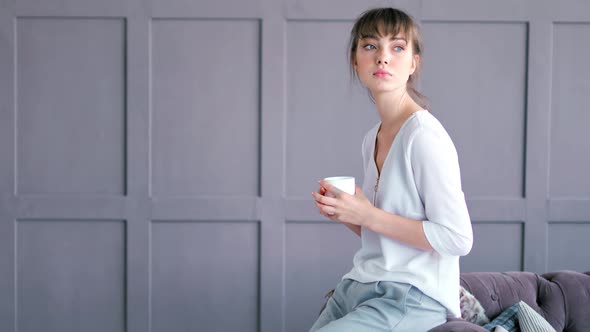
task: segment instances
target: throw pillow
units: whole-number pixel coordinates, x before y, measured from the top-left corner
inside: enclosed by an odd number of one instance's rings
[[[519,325],[522,332],[557,332],[543,317],[527,304],[522,301],[516,304],[520,307],[517,313]]]
[[[460,304],[461,318],[472,323],[482,326],[490,321],[486,315],[484,309],[474,295],[469,292],[463,287],[461,285],[460,290]]]

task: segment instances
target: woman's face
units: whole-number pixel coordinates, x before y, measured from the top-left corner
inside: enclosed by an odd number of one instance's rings
[[[383,36],[379,35],[375,36],[369,36],[359,39],[355,55],[355,69],[361,82],[375,95],[376,93],[392,91],[405,87],[409,77],[415,71],[418,59],[418,57],[413,55],[411,42],[407,41],[403,34],[399,34],[395,36],[391,35]]]

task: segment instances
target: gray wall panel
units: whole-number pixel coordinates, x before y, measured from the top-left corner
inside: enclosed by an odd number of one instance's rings
[[[588,216],[590,216],[590,199],[561,198],[563,199],[552,199],[549,201],[548,214],[548,220],[573,221],[581,221],[590,219]]]
[[[310,197],[310,192],[317,187],[317,180],[330,176],[350,175],[356,177],[358,182],[362,181],[361,143],[364,135],[378,120],[377,115],[368,98],[368,93],[354,83],[348,73],[347,58],[347,39],[351,24],[342,22],[290,21],[287,25],[287,99],[286,180],[287,196]]]
[[[286,227],[285,272],[285,299],[286,303],[285,332],[308,331],[318,315],[324,300],[323,296],[339,282],[343,274],[348,272],[352,267],[352,257],[360,246],[359,237],[338,223],[320,223],[316,221],[307,223],[293,222],[288,222]]]
[[[152,332],[167,331],[257,331],[258,326],[259,262],[259,230],[258,223],[246,222],[193,222],[157,221],[152,224],[151,265],[151,287],[152,295],[151,306]]]
[[[416,12],[420,7],[420,2],[413,0],[373,0],[357,1],[327,0],[320,1],[310,0],[284,0],[284,9],[286,17],[290,19],[319,19],[340,20],[344,19],[353,20],[362,12],[370,8],[386,6],[396,6],[412,13]]]
[[[590,166],[590,134],[587,127],[590,122],[590,114],[587,101],[581,95],[587,96],[590,91],[590,67],[587,62],[590,57],[590,48],[580,46],[590,44],[590,23],[583,24],[555,24],[553,40],[552,103],[551,113],[550,174],[550,197],[565,197],[590,198],[590,177],[588,173]]]
[[[518,271],[522,270],[523,231],[524,223],[498,223],[476,222],[473,224],[474,236],[474,244],[471,253],[461,259],[461,272],[482,271]]]
[[[0,298],[0,329],[8,331],[14,331],[16,327],[15,316],[16,309],[15,302],[15,271],[14,267],[15,247],[15,230],[14,197],[15,181],[14,176],[15,172],[14,153],[15,131],[14,120],[15,88],[14,75],[15,71],[14,64],[16,57],[15,51],[16,40],[14,33],[14,6],[5,5],[0,12],[0,33],[3,37],[0,40],[0,79],[0,126],[0,251],[0,293],[4,294]]]
[[[516,1],[510,0],[482,1],[456,0],[447,0],[443,1],[435,0],[422,0],[421,14],[423,19],[432,20],[440,20],[451,21],[455,20],[464,21],[505,21],[524,20],[531,15],[531,7],[538,8],[544,6],[545,1],[525,0],[520,0]]]
[[[590,259],[588,255],[588,240],[590,237],[590,222],[568,223],[555,223],[551,222],[548,227],[548,234],[549,238],[548,245],[548,266],[549,270],[554,271],[561,270],[590,271]]]
[[[125,21],[117,19],[24,18],[20,18],[17,24],[17,117],[18,191],[27,194],[54,193],[80,193],[121,194],[125,192],[125,103]]]
[[[152,181],[154,196],[172,195],[223,196],[258,195],[259,167],[259,22],[255,20],[155,20],[152,24],[152,100],[153,104]]]
[[[202,18],[248,18],[259,17],[263,8],[261,8],[261,1],[255,0],[212,0],[202,1],[180,0],[145,0],[144,2],[148,4],[152,11],[154,17],[166,17],[175,18],[179,17]]]
[[[423,27],[425,49],[423,64],[422,89],[430,100],[431,110],[441,121],[453,139],[459,154],[464,190],[468,198],[487,197],[517,198],[523,196],[524,176],[523,172],[525,124],[527,24],[472,22],[424,22]]]
[[[87,17],[107,17],[114,16],[121,17],[126,15],[129,9],[128,4],[137,0],[128,0],[124,1],[114,0],[95,1],[91,0],[16,0],[11,2],[15,3],[15,10],[19,16],[51,16],[74,17],[79,16]]]
[[[125,298],[124,294],[125,282],[125,222],[109,221],[75,220],[66,221],[56,220],[19,220],[16,225],[17,251],[16,255],[17,277],[16,285],[17,301],[17,319],[19,332],[45,331],[49,332],[108,331],[125,331]]]
[[[543,9],[547,9],[550,11],[552,20],[555,21],[559,21],[563,22],[567,21],[572,22],[589,22],[588,13],[590,13],[590,2],[586,1],[574,0],[565,0],[563,1],[547,1],[547,3],[543,5]],[[543,13],[547,13],[544,10]]]

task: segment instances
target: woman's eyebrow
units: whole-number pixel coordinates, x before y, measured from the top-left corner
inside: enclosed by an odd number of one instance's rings
[[[390,40],[393,41],[399,40],[403,41],[407,43],[407,40],[405,38],[401,37],[391,37]]]
[[[378,40],[379,38],[374,35],[362,35],[360,39],[362,40],[367,39],[373,39]],[[390,41],[395,41],[399,40],[403,41],[407,43],[407,41],[405,38],[401,37],[392,37],[391,36]]]
[[[374,35],[361,35],[361,38],[359,39],[379,39]]]

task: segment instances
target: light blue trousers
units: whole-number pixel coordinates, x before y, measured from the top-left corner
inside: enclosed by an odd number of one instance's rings
[[[328,301],[324,310],[310,330],[310,332],[370,332],[380,331],[411,332],[425,332],[447,321],[447,313],[445,307],[438,302],[427,296],[418,289],[410,284],[391,282],[384,282],[362,283],[349,279],[344,279],[338,284],[333,295]]]

